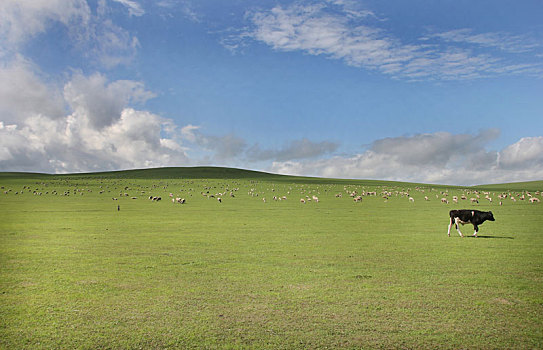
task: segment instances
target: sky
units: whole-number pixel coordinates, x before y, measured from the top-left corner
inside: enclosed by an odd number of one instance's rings
[[[0,171],[23,171],[53,173],[87,172],[173,166],[227,166],[285,174],[340,178],[392,180],[457,185],[543,180],[543,2],[539,0],[481,0],[477,1],[369,0],[259,1],[237,0],[1,0],[0,5]]]

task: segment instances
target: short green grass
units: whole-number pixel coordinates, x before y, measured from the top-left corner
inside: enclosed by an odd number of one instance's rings
[[[509,192],[516,197],[543,190],[543,182],[466,188],[385,182],[288,177],[220,168],[174,168],[76,175],[0,174],[0,349],[70,349],[257,348],[280,349],[335,348],[486,349],[543,348],[543,205],[506,198],[501,207],[496,195]],[[448,210],[455,208],[474,208],[493,211],[496,221],[482,224],[479,238],[460,238],[454,229],[447,238]],[[478,190],[481,202],[472,206],[467,199],[452,203],[452,196],[475,197]],[[348,193],[377,192],[377,196],[364,196],[361,203],[355,203]],[[186,205],[173,204],[169,194],[186,199]],[[473,234],[471,225],[460,227],[465,235]],[[149,201],[148,196],[162,196],[161,202]],[[484,199],[486,191],[493,199],[492,203]],[[317,196],[319,201],[299,201]],[[382,192],[389,192],[388,200],[382,198]],[[444,196],[451,204],[440,203]]]

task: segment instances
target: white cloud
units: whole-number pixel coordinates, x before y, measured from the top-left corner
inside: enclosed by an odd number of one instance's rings
[[[511,145],[502,150],[499,154],[499,167],[504,169],[517,170],[521,170],[525,169],[529,171],[534,168],[543,168],[543,136],[536,137],[526,137]]]
[[[63,89],[65,101],[72,109],[71,113],[60,116],[56,113],[50,116],[31,110],[14,123],[0,121],[0,170],[60,172],[95,171],[134,168],[189,165],[205,162],[226,165],[234,163],[245,165],[272,161],[269,171],[287,174],[345,178],[379,179],[467,185],[484,183],[532,180],[543,178],[543,136],[524,138],[498,152],[485,149],[487,145],[498,137],[499,131],[495,129],[484,130],[474,135],[443,132],[386,138],[374,141],[366,151],[358,154],[326,157],[337,150],[338,145],[327,141],[315,142],[307,139],[295,140],[278,149],[261,149],[258,144],[248,147],[246,141],[233,134],[215,136],[203,133],[198,125],[177,126],[173,121],[143,110],[137,110],[129,105],[153,97],[142,84],[134,81],[109,81],[100,74],[85,76],[76,72]],[[41,94],[27,96],[26,103],[35,106],[42,98]],[[40,79],[31,75],[29,79],[39,86]]]
[[[109,69],[119,65],[131,64],[140,46],[138,39],[126,30],[113,23],[108,16],[107,5],[105,1],[99,1],[96,13],[94,15],[85,0],[38,0],[32,1],[2,0],[0,4],[0,58],[11,58],[18,55],[23,44],[33,39],[39,34],[44,32],[55,23],[61,23],[70,41],[65,44],[80,53],[83,58],[87,58]],[[143,14],[143,10],[138,11],[137,2],[126,0],[120,0],[124,5],[129,7],[130,13],[134,15]]]
[[[485,150],[487,143],[497,136],[497,130],[487,130],[475,135],[455,135],[446,132],[376,140],[366,152],[350,156],[338,156],[325,159],[297,161],[273,162],[270,171],[286,174],[344,178],[381,179],[389,180],[466,185],[516,181],[539,180],[543,178],[543,137],[525,138],[499,152]]]
[[[196,143],[197,136],[196,133],[199,128],[200,130],[200,127],[189,124],[190,125],[185,126],[181,128],[181,134],[183,138],[188,140],[189,142]]]
[[[64,102],[61,95],[56,87],[43,82],[39,75],[39,70],[30,62],[22,57],[18,56],[14,60],[4,64],[0,63],[0,83],[0,104],[0,114],[3,122],[14,122],[32,115],[39,114],[44,114],[52,118],[60,117],[64,115]]]
[[[332,58],[345,60],[349,64],[355,66],[365,66],[372,69],[385,65],[402,63],[414,56],[415,47],[407,46],[402,46],[396,41],[386,36],[381,30],[363,25],[353,25],[350,18],[342,15],[327,13],[324,6],[320,5],[304,6],[294,5],[287,8],[277,7],[268,12],[257,12],[252,15],[251,19],[256,28],[251,35],[257,40],[264,42],[277,50],[286,51],[293,51],[300,50],[313,55],[324,55]]]
[[[129,106],[140,103],[154,96],[141,83],[127,80],[108,82],[104,75],[96,74],[87,77],[77,72],[64,87],[64,94],[53,94],[64,98],[63,102],[72,108],[71,114],[54,115],[50,116],[31,109],[26,113],[19,113],[16,123],[0,123],[0,170],[11,170],[57,172],[91,171],[181,165],[190,163],[177,130],[177,126],[172,121],[149,112],[135,109]],[[38,105],[43,98],[41,94],[27,94],[21,104],[33,106]],[[37,77],[31,76],[33,82],[39,86],[40,81]]]
[[[35,0],[31,1],[9,0],[2,0],[0,3],[0,35],[4,40],[4,45],[17,46],[31,37],[46,30],[49,24],[53,21],[60,22],[68,28],[75,27],[81,28],[87,26],[91,17],[91,12],[85,0]]]
[[[93,57],[105,67],[109,69],[121,65],[127,65],[131,63],[136,55],[140,46],[138,38],[132,35],[126,30],[114,24],[111,20],[105,19],[99,20],[91,33],[89,40],[85,42],[81,42],[80,46],[82,50],[89,48]]]
[[[139,3],[135,1],[131,0],[112,0],[123,5],[128,9],[130,17],[131,16],[141,16],[145,14],[145,12]]]
[[[170,138],[162,136],[164,119],[149,112],[126,108],[120,113],[120,118],[111,125],[100,130],[87,127],[85,121],[80,116],[70,115],[61,120],[54,120],[41,116],[29,118],[15,128],[4,126],[0,127],[0,169],[7,170],[62,172],[92,171],[182,165],[186,165],[190,162],[181,146],[175,139],[175,135],[170,135]]]
[[[540,46],[535,44],[526,37],[509,35],[505,33],[494,33],[472,34],[470,30],[460,30],[424,36],[414,43],[403,43],[395,36],[381,29],[371,19],[375,16],[370,12],[359,12],[357,16],[342,2],[333,2],[304,5],[277,6],[268,11],[256,11],[247,15],[253,27],[239,35],[239,41],[233,40],[231,36],[226,41],[229,49],[240,47],[247,38],[262,42],[279,51],[299,51],[312,55],[321,55],[328,58],[341,60],[350,65],[380,72],[398,78],[413,80],[454,80],[471,79],[502,74],[523,74],[537,76],[543,76],[543,65],[531,56],[527,58],[523,64],[513,63],[501,56],[496,56],[483,48],[496,47],[509,53],[526,53]],[[476,46],[477,50],[459,44],[469,44]]]
[[[64,86],[64,96],[66,101],[75,113],[85,116],[90,126],[94,128],[100,128],[110,125],[120,118],[121,112],[126,104],[143,103],[154,96],[154,94],[144,89],[143,83],[129,80],[120,80],[109,83],[104,75],[97,73],[87,77],[77,72],[73,77],[71,81]]]
[[[196,23],[200,23],[202,20],[202,15],[193,9],[196,4],[189,0],[161,0],[157,1],[154,1],[154,3],[160,10],[160,17],[165,18],[172,18],[176,17],[179,13],[186,19],[192,22]]]
[[[445,32],[431,34],[426,38],[438,38],[446,42],[463,43],[474,45],[476,47],[492,47],[504,51],[512,53],[517,53],[530,52],[541,47],[542,45],[526,35],[513,35],[508,33],[502,32],[473,33],[473,30],[468,28],[461,29],[457,29]]]
[[[483,131],[476,135],[462,134],[456,135],[446,132],[439,132],[431,134],[420,134],[408,137],[402,137],[386,138],[375,141],[372,145],[371,150],[377,154],[386,155],[400,159],[403,164],[413,165],[417,166],[423,164],[430,166],[443,167],[450,163],[454,163],[458,161],[462,161],[483,150],[486,143],[493,140],[499,136],[499,130],[495,129],[489,129]]]

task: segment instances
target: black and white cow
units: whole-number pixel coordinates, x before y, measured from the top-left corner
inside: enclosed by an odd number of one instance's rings
[[[487,220],[492,221],[496,221],[495,220],[491,211],[486,212],[477,210],[472,210],[465,209],[461,210],[451,210],[449,213],[450,218],[450,222],[448,228],[448,235],[450,238],[450,232],[453,222],[460,236],[463,237],[463,235],[460,230],[458,224],[462,224],[462,225],[470,223],[472,224],[475,230],[473,236],[477,238],[478,229],[478,225],[480,225]]]

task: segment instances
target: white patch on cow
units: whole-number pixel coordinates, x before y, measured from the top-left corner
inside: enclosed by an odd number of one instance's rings
[[[464,225],[470,223],[469,221],[463,221],[459,218],[457,217],[456,216],[455,221],[457,225],[460,224]]]
[[[463,237],[463,235],[460,230],[458,224],[461,223],[463,225],[467,223],[462,221],[457,217],[455,219],[456,228],[460,236]]]

